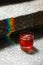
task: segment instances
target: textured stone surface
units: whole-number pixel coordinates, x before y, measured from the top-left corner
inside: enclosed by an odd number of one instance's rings
[[[41,40],[37,40],[34,42],[34,46],[38,49],[38,52],[32,55],[28,54],[24,53],[26,52],[21,51],[19,44],[14,46],[10,46],[1,50],[0,51],[0,56],[1,60],[0,58],[0,64],[3,65],[15,65],[13,64],[17,65],[21,65],[19,64],[26,65],[37,65],[35,64],[39,65],[43,65],[43,39],[39,39]]]
[[[35,54],[31,55],[27,54],[20,50],[20,48],[19,44],[14,46],[10,46],[3,49],[0,49],[0,59],[1,57],[0,61],[0,65],[21,65],[19,64],[24,65],[43,65],[43,38],[39,38],[40,39],[35,40],[34,45],[39,51]],[[7,6],[0,7],[0,20],[10,17],[15,17],[28,14],[39,11],[39,10],[43,10],[43,0],[36,0],[34,1],[29,3],[27,2],[20,4],[11,5]],[[40,35],[38,36],[40,37]],[[29,7],[28,8],[28,6],[29,6]],[[37,33],[37,35],[38,35],[38,34]],[[4,44],[4,43],[3,42],[3,44]]]

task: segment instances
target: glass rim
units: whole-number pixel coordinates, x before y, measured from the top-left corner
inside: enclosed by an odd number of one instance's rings
[[[21,31],[20,36],[24,34],[30,34],[34,36],[34,33],[32,32],[28,32],[24,33],[26,32],[22,32]]]
[[[28,35],[28,34],[32,36],[31,40],[33,38],[34,40],[34,33],[30,32],[28,33],[22,33],[20,34],[20,39],[24,40],[26,39],[21,38],[21,36],[22,36],[26,34]]]

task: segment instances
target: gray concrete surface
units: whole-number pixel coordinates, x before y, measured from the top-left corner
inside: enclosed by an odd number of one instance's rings
[[[19,45],[10,46],[6,48],[5,48],[2,50],[0,50],[0,65],[21,65],[19,64],[24,65],[43,65],[43,39],[39,39],[41,40],[35,40],[34,45],[38,50],[38,52],[32,55],[28,54],[27,54],[20,49],[20,45],[18,44]]]

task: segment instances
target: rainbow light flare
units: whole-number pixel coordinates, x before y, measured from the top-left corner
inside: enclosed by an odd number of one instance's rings
[[[9,18],[4,20],[7,24],[7,34],[4,35],[4,39],[5,37],[9,43],[13,45],[14,45],[14,43],[11,39],[10,37],[9,39],[10,34],[15,31],[15,19],[13,18]]]

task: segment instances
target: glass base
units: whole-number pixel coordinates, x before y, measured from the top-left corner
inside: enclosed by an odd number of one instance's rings
[[[27,53],[32,53],[33,51],[33,47],[21,47],[21,50]]]

